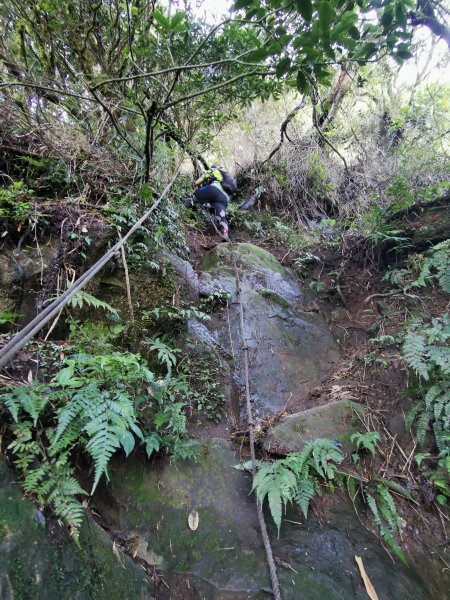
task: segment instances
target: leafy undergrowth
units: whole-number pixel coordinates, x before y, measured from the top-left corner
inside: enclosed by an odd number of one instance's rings
[[[6,424],[7,453],[21,473],[25,492],[33,496],[42,507],[47,506],[67,525],[76,540],[84,513],[80,498],[93,494],[103,476],[108,478],[108,465],[113,455],[121,449],[127,457],[135,448],[141,447],[149,458],[155,453],[171,456],[174,460],[196,458],[194,441],[189,438],[187,427],[188,417],[193,411],[217,422],[223,415],[223,399],[215,379],[219,374],[219,367],[204,380],[200,375],[193,381],[189,358],[183,363],[178,357],[180,351],[176,346],[177,335],[191,316],[207,319],[208,315],[197,307],[182,304],[178,306],[162,306],[144,314],[141,322],[129,327],[128,334],[125,326],[75,321],[69,314],[70,342],[65,344],[32,342],[27,349],[31,361],[39,364],[39,368],[26,374],[27,384],[10,385],[2,396],[3,413],[2,419]],[[92,466],[91,490],[84,490],[78,482],[76,465],[78,456],[84,456]],[[90,304],[117,317],[117,310],[84,292],[75,297],[75,305]],[[128,351],[123,345],[137,327],[147,356]],[[165,325],[163,335],[159,326],[162,321]],[[214,303],[217,299],[205,299]]]

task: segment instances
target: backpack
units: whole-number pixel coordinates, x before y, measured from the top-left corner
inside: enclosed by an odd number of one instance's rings
[[[219,172],[222,177],[221,180],[213,175],[212,180],[218,180],[226,193],[231,195],[237,192],[237,186],[231,174],[227,171],[221,167],[215,166],[217,165],[212,165],[210,171],[211,173],[215,170]]]
[[[237,192],[237,186],[231,174],[223,169],[219,168],[220,173],[221,173],[223,178],[221,182],[220,183],[225,192],[229,194],[233,194]]]

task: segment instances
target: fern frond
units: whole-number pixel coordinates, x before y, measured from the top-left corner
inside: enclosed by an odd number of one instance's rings
[[[429,423],[432,418],[432,414],[427,411],[423,411],[420,415],[417,421],[416,430],[417,438],[420,446],[424,446],[426,436],[428,429]]]
[[[400,531],[400,519],[398,515],[396,506],[394,501],[388,489],[383,485],[377,485],[377,490],[379,497],[379,509],[383,517],[384,517],[392,531]]]
[[[70,306],[75,307],[82,308],[84,304],[91,306],[95,308],[99,308],[103,309],[117,317],[119,316],[118,311],[109,304],[82,290],[80,290],[70,299],[69,304]]]
[[[411,431],[412,425],[417,415],[418,415],[422,408],[422,401],[418,401],[414,403],[413,403],[408,410],[405,415],[405,425],[408,430]]]
[[[444,375],[450,375],[450,348],[441,346],[428,346],[426,350],[426,354],[430,361],[439,366],[441,370]]]
[[[272,516],[277,527],[278,534],[281,526],[282,511],[283,501],[282,496],[279,490],[272,487],[268,493],[268,498],[269,506]]]
[[[314,498],[315,494],[315,488],[311,480],[304,480],[299,483],[295,500],[299,505],[304,515],[305,519],[307,518],[310,501]]]
[[[86,449],[94,461],[94,471],[95,469],[94,481],[91,492],[93,494],[99,482],[101,475],[105,474],[109,480],[107,473],[107,466],[111,458],[120,445],[120,440],[117,435],[117,432],[101,427],[96,428],[96,432],[90,431],[88,426],[87,430],[91,438],[86,447]]]
[[[382,521],[379,513],[377,503],[374,497],[370,494],[366,492],[365,495],[366,501],[371,511],[374,518],[375,522],[381,530],[382,525]]]
[[[412,328],[411,328],[406,331],[403,347],[403,353],[404,359],[408,366],[412,368],[417,374],[427,380],[429,379],[428,369],[426,363],[426,344],[424,336],[419,334]]]
[[[340,464],[343,459],[343,455],[334,443],[328,439],[317,439],[312,442],[311,452],[313,460],[313,464],[317,473],[324,479],[332,479],[334,475],[334,468],[333,463]]]
[[[24,410],[32,419],[35,426],[42,411],[48,402],[48,391],[38,384],[34,386],[19,386],[15,388],[9,393],[3,395],[2,398],[3,402],[10,412],[15,422],[18,422],[20,409]]]
[[[1,400],[6,407],[9,411],[13,419],[17,424],[18,420],[18,416],[20,408],[20,403],[16,393],[15,394],[13,389],[11,392],[2,394]]]

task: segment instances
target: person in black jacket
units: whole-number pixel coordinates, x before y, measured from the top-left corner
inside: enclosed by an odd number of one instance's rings
[[[211,165],[211,168],[203,173],[200,178],[193,183],[197,188],[194,193],[193,198],[187,205],[200,204],[207,208],[214,217],[218,230],[223,237],[228,238],[228,224],[226,218],[226,211],[229,201],[229,197],[221,185],[223,178],[222,174],[216,165]]]

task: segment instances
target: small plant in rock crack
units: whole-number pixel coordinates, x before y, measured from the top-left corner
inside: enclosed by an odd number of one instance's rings
[[[183,328],[190,319],[209,320],[212,318],[197,306],[182,302],[178,306],[169,305],[157,307],[151,310],[142,312],[141,328],[151,328],[158,333],[164,333],[165,336],[175,338],[181,332]]]
[[[328,439],[317,439],[307,443],[302,451],[290,453],[286,458],[262,464],[253,480],[253,490],[256,490],[258,501],[262,504],[267,496],[272,516],[279,532],[281,526],[282,514],[288,503],[295,502],[299,505],[306,519],[310,502],[316,495],[321,495],[324,483],[329,489],[334,490],[333,482],[337,467],[343,460],[343,455],[334,442]]]
[[[351,436],[351,441],[356,447],[357,451],[361,450],[366,450],[374,456],[376,451],[377,444],[380,439],[380,434],[377,432],[368,432],[364,434],[360,433],[356,433]]]
[[[230,293],[223,290],[214,290],[213,292],[201,299],[199,306],[200,310],[208,312],[227,306],[228,302],[230,298]]]

